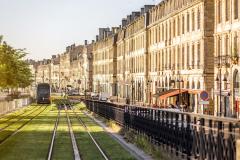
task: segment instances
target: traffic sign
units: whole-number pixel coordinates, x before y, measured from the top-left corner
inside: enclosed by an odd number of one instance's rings
[[[201,100],[206,101],[210,100],[209,99],[209,95],[208,92],[204,91],[203,90],[200,94],[200,96]]]
[[[199,101],[199,105],[209,105],[209,101]]]

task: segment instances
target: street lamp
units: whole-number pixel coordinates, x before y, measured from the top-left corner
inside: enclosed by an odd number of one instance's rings
[[[181,79],[180,80],[180,76],[177,80],[177,81],[179,84],[179,105],[183,104],[182,103],[182,98],[181,87],[181,83],[185,82]]]
[[[223,81],[222,78],[222,67],[228,65],[228,58],[230,57],[226,56],[218,56],[217,58],[216,56],[215,62],[217,65],[217,66],[219,73],[217,76],[215,81],[219,84],[219,98],[220,104],[219,113],[217,110],[217,115],[220,116],[225,115],[221,112],[223,112],[222,103],[222,81],[225,82],[227,81],[226,77],[223,78]]]
[[[134,80],[132,78],[131,82],[132,86],[132,104],[134,104],[134,93],[135,95],[134,90]]]
[[[116,91],[117,101],[118,103],[118,81],[116,81]]]
[[[152,80],[148,80],[147,84],[149,95],[149,104],[151,104],[151,86]],[[150,88],[149,86],[150,84]]]
[[[222,105],[222,71],[220,63],[218,66],[219,74],[218,76],[217,74],[216,80],[219,85],[219,92],[220,104],[219,113],[217,113],[217,115],[222,116],[223,115],[222,112],[223,112]],[[227,81],[226,77],[224,77],[223,82],[226,82]]]
[[[138,94],[138,103],[140,101],[141,91],[141,84],[142,83],[138,82],[138,92],[137,90]]]

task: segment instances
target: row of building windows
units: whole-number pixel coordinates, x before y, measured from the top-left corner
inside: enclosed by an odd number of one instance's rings
[[[232,35],[224,34],[216,36],[216,47],[215,56],[223,56],[223,55],[227,56],[231,56],[237,54],[238,54],[239,50],[238,43],[239,42],[238,33],[233,33]],[[229,45],[232,44],[231,46]]]
[[[193,69],[199,69],[201,66],[202,59],[201,54],[201,43],[199,42],[195,42],[197,43],[192,43],[175,46],[171,48],[166,49],[162,49],[149,55],[150,65],[150,71],[153,72],[168,70]]]
[[[216,11],[217,15],[216,14],[217,18],[217,22],[219,23],[222,23],[225,19],[225,21],[229,21],[231,19],[231,14],[232,16],[233,19],[238,19],[239,15],[239,0],[216,0],[216,7],[217,13]],[[233,11],[232,14],[231,13],[231,7]]]
[[[144,41],[145,43],[144,38],[145,38],[144,34],[140,34],[139,36],[135,36],[134,38],[129,38],[131,39],[126,40],[126,53],[129,54],[131,52],[133,52],[140,49],[144,48],[145,46]]]
[[[139,55],[141,56],[127,57],[126,58],[126,71],[132,73],[142,73],[144,72],[144,68],[145,62],[144,55]]]
[[[155,7],[150,11],[150,23],[155,23],[153,22],[157,21],[162,18],[168,15],[172,12],[177,12],[175,11],[181,8],[185,7],[189,4],[190,4],[195,1],[197,0],[171,0],[166,2],[164,1]]]
[[[113,68],[114,70],[113,66],[113,62],[111,62],[107,64],[95,65],[94,65],[93,69],[93,73],[96,74],[113,74]]]
[[[150,44],[152,44],[157,43],[163,41],[170,40],[176,37],[184,34],[189,32],[193,32],[200,29],[201,27],[201,13],[200,8],[196,8],[198,9],[194,9],[182,14],[169,19],[170,20],[165,21],[150,29],[150,38],[149,36]]]

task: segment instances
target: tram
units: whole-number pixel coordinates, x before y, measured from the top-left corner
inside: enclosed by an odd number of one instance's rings
[[[49,104],[51,103],[50,98],[50,91],[51,93],[50,89],[50,85],[47,83],[41,83],[37,85],[37,91],[36,96],[37,94],[36,101],[37,99],[37,104]]]

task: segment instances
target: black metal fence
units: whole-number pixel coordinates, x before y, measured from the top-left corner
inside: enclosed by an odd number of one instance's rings
[[[88,109],[108,119],[114,120],[125,127],[135,129],[138,133],[146,135],[156,144],[164,147],[173,153],[184,158],[191,159],[226,160],[236,160],[236,141],[239,137],[240,133],[239,124],[239,120],[235,119],[225,118],[181,112],[169,111],[170,110],[145,108],[137,106],[119,105],[111,103],[87,100],[86,103]]]

